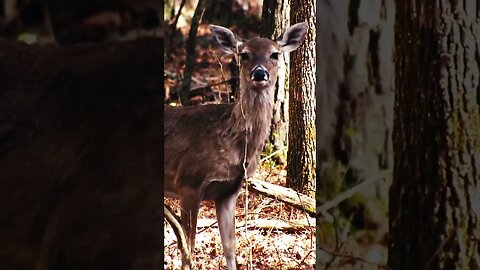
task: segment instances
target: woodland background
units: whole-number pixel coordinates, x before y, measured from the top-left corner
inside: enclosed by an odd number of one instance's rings
[[[316,5],[316,62],[315,114],[305,114],[316,122],[316,164],[315,179],[310,169],[308,191],[316,190],[316,218],[276,200],[250,193],[248,200],[253,202],[248,209],[264,226],[256,225],[249,229],[250,247],[239,229],[238,257],[242,265],[252,264],[255,269],[312,269],[315,263],[319,269],[480,269],[478,248],[480,204],[478,147],[479,115],[479,14],[477,1],[324,0],[316,2],[306,1],[303,7]],[[80,103],[62,103],[57,107],[49,106],[47,91],[77,91],[84,89],[94,92],[109,86],[128,91],[138,86],[150,94],[152,89],[160,89],[159,66],[151,63],[162,62],[159,50],[163,49],[165,103],[179,103],[179,89],[183,83],[187,63],[195,63],[188,89],[188,99],[191,104],[229,101],[232,97],[229,92],[236,81],[230,59],[220,57],[209,36],[207,25],[213,23],[229,27],[242,37],[247,38],[256,35],[275,36],[288,20],[285,15],[299,9],[299,1],[247,1],[239,0],[205,1],[193,54],[186,52],[192,17],[199,1],[116,0],[82,1],[0,0],[0,36],[2,95],[0,110],[0,144],[2,162],[20,143],[27,143],[32,130],[45,122],[35,122],[38,108],[48,111],[47,123],[53,123],[55,112]],[[289,185],[287,144],[288,116],[288,93],[279,86],[273,131],[263,152],[261,168],[256,177],[283,186]],[[224,264],[211,210],[213,206],[207,202],[200,217],[206,222],[198,236],[197,265],[203,269],[216,269]],[[167,269],[175,269],[180,262],[175,239],[165,223],[164,255]],[[246,196],[240,195],[237,219],[241,225]],[[77,50],[75,46],[81,44],[100,45],[99,50]],[[117,40],[133,40],[122,46],[110,45]],[[2,176],[9,175],[11,169],[0,166]],[[27,195],[39,195],[26,185]],[[137,63],[146,70],[132,68],[131,63]],[[294,85],[287,77],[283,86]],[[106,68],[108,63],[115,63],[115,69]],[[68,58],[59,50],[66,47]],[[98,65],[101,74],[90,68]],[[45,95],[28,95],[37,91]],[[158,90],[153,96],[161,100]],[[12,235],[2,229],[2,235]],[[44,218],[35,222],[43,225]],[[274,220],[273,225],[262,221]],[[138,43],[134,40],[149,37]]]
[[[322,214],[317,218],[316,259],[318,269],[363,269],[382,268],[387,263],[388,199],[388,188],[392,178],[393,154],[391,137],[393,126],[394,70],[393,60],[395,8],[393,1],[319,1],[317,6],[316,71],[318,84],[316,88],[317,158],[317,190],[316,197],[318,205],[329,202],[327,219]],[[207,26],[211,23],[229,27],[241,37],[246,38],[270,33],[268,29],[275,29],[275,33],[281,32],[281,27],[276,20],[266,15],[265,7],[280,21],[285,21],[289,10],[295,8],[290,1],[206,1],[203,16],[197,32],[196,68],[193,74],[190,101],[196,104],[206,102],[227,101],[231,78],[235,79],[235,74],[231,75],[230,59],[218,59],[218,51],[212,42]],[[193,16],[197,1],[167,1],[165,7],[165,22],[171,26],[166,28],[166,57],[165,61],[167,102],[178,102],[185,59],[185,49],[190,28],[189,19]],[[255,230],[253,254],[256,269],[297,269],[307,262],[312,249],[301,248],[296,254],[280,250],[295,235],[299,247],[315,232],[296,229],[296,233],[283,232],[274,226],[266,238],[258,238]],[[287,155],[285,150],[288,120],[288,94],[286,90],[279,102],[277,121],[263,154],[264,160],[257,178],[285,186]],[[257,195],[253,201],[251,212],[259,212],[258,204],[263,205],[260,218],[276,218],[286,220],[305,219],[306,215],[280,203],[280,208],[268,207],[279,203]],[[240,195],[239,214],[243,212],[244,196]],[[277,249],[269,251],[262,246],[265,241]],[[288,264],[292,256],[297,258],[297,265]],[[213,249],[210,245],[205,247],[197,255]],[[265,264],[266,257],[271,257],[273,261]],[[183,9],[178,13],[179,5],[185,2]],[[220,243],[217,235],[212,242]],[[215,244],[215,254],[221,252]],[[307,240],[303,245],[312,246]],[[286,216],[277,213],[291,213]],[[172,252],[166,252],[168,258]]]

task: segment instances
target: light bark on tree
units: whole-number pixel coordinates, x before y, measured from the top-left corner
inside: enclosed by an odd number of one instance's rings
[[[396,58],[396,87],[395,118],[393,138],[395,153],[395,161],[393,183],[390,190],[390,227],[389,266],[394,269],[480,269],[480,222],[480,148],[479,61],[478,56],[480,43],[478,6],[475,1],[416,0],[412,1],[397,1],[397,23],[395,28],[397,53]]]
[[[274,104],[272,124],[269,139],[271,147],[269,151],[274,152],[282,149],[286,149],[288,132],[288,91],[287,91],[289,83],[289,65],[290,59],[289,55],[285,54],[284,60],[279,69],[278,77],[274,97]],[[280,36],[287,27],[290,26],[290,1],[286,0],[264,0],[262,14],[263,22],[263,35],[268,38],[275,39]],[[286,151],[280,151],[280,155],[275,155],[275,161],[281,164],[286,163]]]
[[[315,11],[316,1],[307,1],[291,0],[291,23],[303,22],[307,22],[309,27],[304,43],[298,50],[292,53],[290,65],[289,106],[289,127],[287,163],[287,186],[301,193],[314,197],[316,188],[315,187],[316,180],[315,171],[316,166],[315,162],[316,144],[315,113],[315,109],[316,101],[315,97],[316,75],[316,64],[315,66],[316,52],[315,48],[316,42],[316,20]]]

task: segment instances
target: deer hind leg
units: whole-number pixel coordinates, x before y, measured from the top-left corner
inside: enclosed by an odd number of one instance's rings
[[[201,197],[197,195],[189,194],[191,196],[185,196],[180,200],[181,208],[181,221],[185,234],[188,247],[187,249],[191,252],[192,263],[194,258],[194,250],[196,231],[197,220]],[[182,269],[186,270],[189,269],[186,264],[185,258],[182,258]]]
[[[216,211],[221,239],[228,270],[236,270],[235,240],[235,213],[237,197],[238,193],[233,194],[216,200],[215,199]]]

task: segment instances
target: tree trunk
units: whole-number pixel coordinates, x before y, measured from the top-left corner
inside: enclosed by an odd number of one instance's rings
[[[395,28],[397,53],[397,71],[394,134],[395,162],[393,183],[390,190],[390,224],[391,240],[389,250],[389,266],[394,269],[480,269],[479,241],[480,237],[480,156],[480,127],[478,90],[479,80],[478,48],[480,44],[478,33],[479,17],[475,3],[471,1],[464,7],[464,1],[430,0],[425,1],[415,0],[411,1],[397,1],[397,24]]]
[[[272,124],[269,139],[269,146],[267,143],[268,152],[274,152],[282,149],[286,149],[288,132],[288,93],[287,91],[289,83],[289,55],[285,55],[284,62],[280,65],[274,98],[274,104]],[[280,36],[287,27],[290,26],[290,4],[288,0],[264,0],[263,5],[262,17],[263,19],[263,29],[264,37],[275,39]],[[275,157],[277,163],[286,164],[286,151],[280,151]]]
[[[316,2],[312,0],[307,1],[291,0],[291,15],[292,23],[307,21],[309,28],[304,43],[298,50],[292,53],[290,80],[289,103],[289,111],[290,117],[288,143],[288,151],[287,186],[301,193],[314,197],[315,193],[315,170],[316,166],[315,161],[316,146],[315,111],[315,105],[316,67],[315,63],[316,55],[316,21],[315,10]]]
[[[203,12],[205,8],[205,0],[199,0],[196,7],[192,20],[186,46],[186,56],[184,74],[183,82],[181,88],[180,95],[180,99],[183,106],[189,105],[189,96],[192,78],[192,74],[194,70],[196,54],[195,50],[197,30],[201,20]]]
[[[329,199],[341,191],[362,181],[374,178],[393,167],[393,158],[391,138],[393,126],[393,103],[394,93],[393,36],[395,13],[394,0],[376,0],[368,1],[346,0],[320,1],[318,12],[319,23],[317,52],[318,86],[317,94],[318,122],[317,154],[319,179],[317,196]],[[361,191],[354,198],[356,205],[350,207],[355,210],[353,221],[357,228],[377,228],[381,225],[386,233],[386,206],[389,181],[383,181]],[[351,203],[347,201],[347,206]]]

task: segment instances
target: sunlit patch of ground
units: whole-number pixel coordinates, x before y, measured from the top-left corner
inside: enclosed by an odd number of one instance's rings
[[[252,269],[301,269],[314,269],[315,259],[315,230],[313,222],[312,227],[299,229],[295,228],[289,230],[263,229],[248,227],[245,235],[245,226],[237,227],[236,240],[236,247],[237,260],[242,265],[241,269],[251,269],[246,266],[251,264]],[[196,238],[194,269],[225,269],[226,263],[223,254],[219,232],[216,223],[211,226],[203,227],[203,223],[208,225],[216,221],[214,202],[203,202],[199,214],[199,226]],[[308,220],[308,215],[275,200],[258,195],[249,192],[248,220]],[[165,269],[181,269],[181,257],[176,244],[177,240],[170,226],[165,222],[164,232],[165,236],[164,245]],[[285,171],[276,169],[269,170],[261,169],[254,177],[277,184],[283,184],[285,177]],[[236,219],[237,225],[245,223],[245,192],[241,191],[237,202]],[[171,199],[166,199],[166,204],[178,206],[178,202]],[[175,207],[177,216],[179,214],[178,207]],[[251,263],[249,258],[251,252]]]

